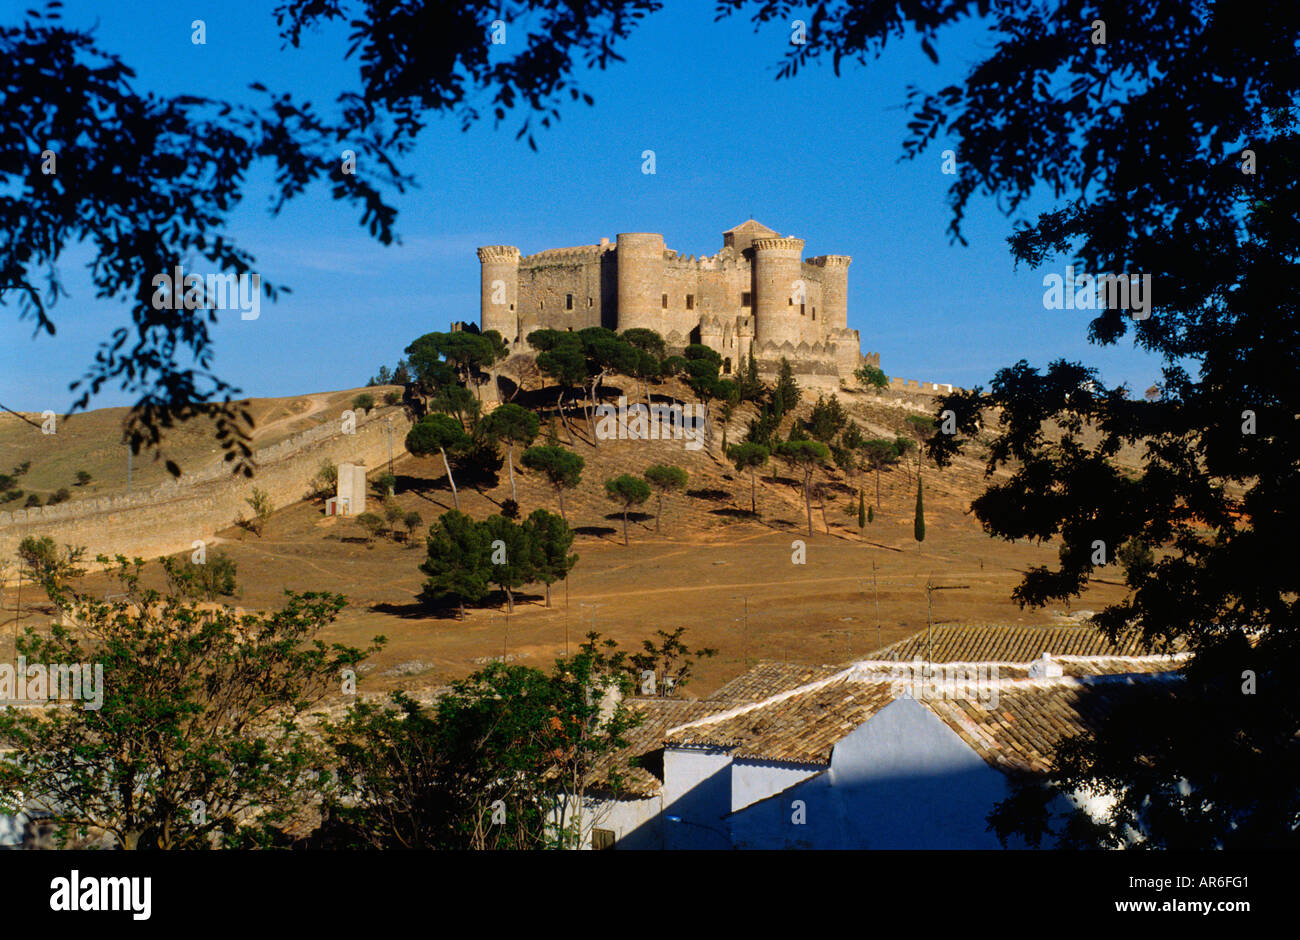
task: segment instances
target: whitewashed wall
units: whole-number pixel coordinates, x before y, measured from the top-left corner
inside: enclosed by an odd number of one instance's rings
[[[731,811],[735,812],[784,790],[824,770],[821,766],[784,764],[745,759],[733,760],[732,771],[732,788]]]
[[[884,708],[834,747],[831,769],[738,812],[728,820],[737,848],[996,849],[1000,844],[986,829],[986,813],[1009,793],[1005,776],[990,766],[927,708],[909,699],[901,699]],[[798,822],[796,801],[802,801],[802,823]]]

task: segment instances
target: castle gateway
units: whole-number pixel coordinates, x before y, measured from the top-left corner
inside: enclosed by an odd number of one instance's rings
[[[527,334],[538,329],[576,330],[599,325],[621,332],[638,326],[660,333],[673,353],[694,342],[709,346],[723,357],[723,374],[735,374],[752,354],[763,374],[775,373],[783,356],[803,376],[834,387],[863,363],[858,332],[847,327],[847,255],[825,255],[803,260],[803,239],[784,236],[751,219],[723,233],[723,246],[713,257],[687,257],[667,248],[661,234],[625,233],[597,244],[545,250],[525,257],[513,246],[488,246],[477,249],[481,267],[481,329],[496,329],[517,352],[525,351]],[[878,366],[878,354],[864,360]]]

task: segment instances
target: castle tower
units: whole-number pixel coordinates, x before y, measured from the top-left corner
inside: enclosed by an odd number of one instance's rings
[[[645,328],[663,332],[663,314],[661,298],[664,280],[664,261],[665,243],[662,234],[646,233],[619,233],[616,239],[617,287],[617,328],[619,332],[634,328]]]
[[[515,246],[496,245],[477,248],[481,267],[481,315],[480,326],[483,331],[495,329],[510,343],[518,341],[518,279],[520,252]]]
[[[823,269],[822,282],[822,300],[826,330],[847,328],[847,270],[851,260],[851,256],[839,255],[827,255],[812,259],[809,263],[817,265]]]
[[[753,277],[755,321],[755,342],[760,345],[787,342],[797,345],[801,339],[800,299],[798,293],[801,280],[801,260],[804,240],[792,237],[764,237],[753,240]]]

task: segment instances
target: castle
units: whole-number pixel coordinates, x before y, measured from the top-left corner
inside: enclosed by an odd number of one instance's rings
[[[834,387],[865,362],[878,366],[879,354],[861,355],[859,333],[847,327],[847,255],[824,255],[803,260],[803,239],[784,236],[751,219],[723,233],[723,246],[713,257],[686,257],[666,247],[662,234],[620,233],[612,245],[606,237],[597,244],[545,250],[525,257],[514,246],[488,246],[477,249],[481,267],[481,329],[498,331],[516,351],[525,351],[528,333],[540,329],[572,330],[601,325],[620,332],[633,328],[648,328],[663,336],[671,352],[679,352],[690,343],[703,343],[723,356],[723,375],[734,375],[752,355],[762,374],[773,374],[785,357],[806,382]]]

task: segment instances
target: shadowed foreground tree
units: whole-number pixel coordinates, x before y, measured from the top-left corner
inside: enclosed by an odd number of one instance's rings
[[[37,334],[55,335],[55,307],[65,291],[61,266],[73,245],[81,245],[97,293],[126,304],[132,323],[105,337],[83,377],[72,384],[73,410],[84,409],[105,384],[139,397],[126,418],[126,439],[134,452],[158,446],[166,429],[196,416],[210,417],[233,468],[251,476],[249,435],[253,419],[234,399],[239,391],[213,372],[212,324],[220,317],[242,314],[216,310],[217,291],[241,276],[256,274],[256,259],[225,231],[231,216],[259,166],[273,171],[272,214],[315,183],[360,210],[360,223],[383,245],[392,242],[395,210],[383,201],[381,186],[402,192],[409,181],[392,162],[410,149],[407,142],[384,136],[376,126],[356,132],[322,118],[306,103],[253,84],[254,105],[237,104],[189,95],[167,96],[139,91],[130,65],[98,45],[93,30],[65,23],[57,4],[26,14],[24,23],[0,24],[0,186],[8,196],[0,204],[0,229],[13,236],[0,241],[0,304],[15,304],[19,317],[33,321]],[[282,288],[249,278],[239,304],[276,298]],[[159,275],[171,276],[185,258],[184,275],[200,277],[171,294],[154,284]],[[342,140],[357,155],[356,172],[341,173]],[[223,278],[220,289],[207,276]]]
[[[1081,845],[1188,848],[1290,846],[1300,844],[1300,580],[1300,568],[1283,560],[1300,524],[1300,441],[1295,376],[1300,370],[1300,150],[1294,105],[1300,93],[1300,52],[1294,3],[1260,2],[1245,12],[1218,5],[1156,0],[1142,5],[1025,0],[988,5],[945,2],[869,5],[833,0],[817,7],[806,44],[789,48],[782,76],[825,58],[840,68],[876,57],[888,40],[914,35],[931,59],[942,31],[982,13],[994,39],[958,83],[930,92],[912,89],[906,156],[919,157],[934,143],[960,154],[951,190],[951,237],[964,243],[962,224],[971,199],[990,195],[1014,220],[1009,244],[1016,263],[1074,265],[1073,303],[1052,316],[1076,316],[1092,342],[1108,346],[1127,336],[1163,360],[1160,399],[1134,401],[1079,362],[1055,361],[1042,371],[1023,361],[997,372],[989,389],[944,396],[936,410],[956,413],[958,435],[933,434],[926,450],[940,467],[952,461],[992,415],[997,427],[987,457],[988,474],[1010,470],[973,503],[973,510],[990,534],[1006,539],[1055,540],[1060,563],[1029,570],[1013,597],[1035,607],[1077,596],[1130,538],[1152,547],[1155,563],[1125,569],[1128,597],[1098,613],[1096,622],[1112,636],[1134,628],[1152,645],[1184,641],[1195,654],[1173,697],[1139,696],[1104,718],[1093,734],[1062,745],[1048,784],[1036,780],[993,815],[996,831]],[[1085,789],[1116,801],[1096,822],[1078,814],[1056,832],[1045,814],[1050,794]],[[756,8],[758,23],[789,18],[792,4],[722,0],[729,12]],[[1137,469],[1121,468],[1114,459],[1127,444],[1138,448]],[[1056,201],[1027,219],[1023,210],[1031,193]],[[1096,19],[1104,20],[1106,41],[1094,43]]]
[[[193,849],[267,845],[283,841],[278,831],[316,791],[314,742],[296,721],[319,703],[369,651],[324,643],[317,638],[345,605],[339,595],[287,592],[283,607],[266,614],[244,613],[142,588],[142,564],[117,557],[117,597],[108,603],[49,580],[48,596],[77,627],[51,626],[47,636],[29,629],[18,641],[18,652],[34,663],[95,664],[96,674],[83,675],[82,700],[67,707],[0,709],[0,735],[12,749],[0,763],[0,793],[27,795],[27,809],[49,812],[59,843],[106,833],[118,848]]]

